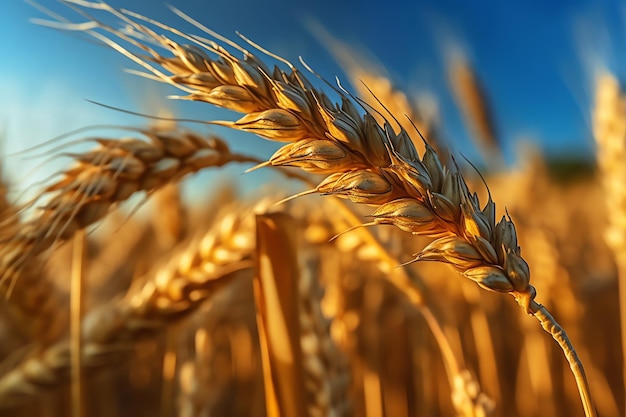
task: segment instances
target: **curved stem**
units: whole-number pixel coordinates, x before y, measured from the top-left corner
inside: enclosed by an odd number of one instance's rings
[[[584,371],[583,365],[565,331],[544,306],[531,300],[529,309],[533,316],[539,320],[543,329],[552,336],[562,349],[575,378],[586,417],[596,417],[596,412],[592,402],[589,386]]]

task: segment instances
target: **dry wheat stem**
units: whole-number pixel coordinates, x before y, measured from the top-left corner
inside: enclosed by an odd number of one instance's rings
[[[113,300],[109,303],[88,313],[82,321],[82,357],[83,367],[88,368],[103,366],[118,358],[120,353],[128,352],[133,346],[132,342],[151,334],[173,321],[189,315],[199,305],[210,298],[221,288],[237,277],[237,272],[252,267],[251,257],[254,243],[253,229],[254,211],[264,211],[268,202],[261,202],[253,208],[245,209],[230,207],[219,215],[214,227],[199,240],[195,240],[163,267],[134,281],[124,297]],[[71,344],[66,336],[49,347],[37,349],[12,369],[0,377],[0,404],[9,406],[29,396],[35,395],[43,389],[56,387],[67,380],[70,364]]]
[[[84,307],[83,299],[84,295],[85,257],[86,235],[83,229],[74,238],[72,256],[70,309],[71,313],[70,328],[70,351],[71,385],[71,401],[72,405],[71,412],[72,417],[80,417],[84,416],[84,384],[82,358],[82,353],[83,345],[81,336],[82,332],[81,325]]]
[[[226,143],[215,137],[203,137],[189,131],[160,131],[138,130],[147,140],[134,137],[122,139],[92,138],[99,146],[93,150],[82,154],[69,154],[76,162],[55,181],[40,192],[38,196],[29,205],[37,210],[36,215],[22,225],[15,235],[6,238],[0,249],[0,288],[10,287],[30,260],[50,248],[56,243],[68,240],[78,231],[94,223],[104,217],[114,205],[141,191],[150,193],[171,182],[175,182],[186,175],[208,167],[219,167],[231,162],[256,162],[256,159],[231,153]]]
[[[299,229],[297,220],[283,212],[257,216],[257,266],[255,282],[255,295],[259,333],[263,356],[263,365],[266,384],[266,399],[268,415],[346,416],[351,408],[348,401],[349,373],[345,359],[330,337],[330,322],[322,314],[320,304],[322,293],[317,281],[319,260],[299,245]]]
[[[596,412],[592,402],[591,395],[585,374],[582,362],[578,356],[570,340],[565,331],[555,320],[545,307],[533,301],[531,307],[535,311],[533,315],[539,320],[543,329],[552,336],[562,349],[567,359],[573,374],[574,374],[579,392],[586,416],[595,416]]]
[[[149,76],[174,85],[188,93],[187,99],[203,101],[243,113],[237,121],[220,121],[212,123],[254,133],[268,139],[286,143],[269,161],[274,166],[295,166],[307,171],[329,175],[312,192],[346,198],[354,202],[378,207],[372,215],[374,224],[389,224],[411,233],[437,238],[416,256],[414,260],[446,262],[485,289],[512,294],[525,311],[536,316],[541,313],[533,299],[536,294],[530,283],[530,270],[521,255],[513,222],[505,216],[496,223],[495,204],[490,197],[483,207],[476,194],[470,192],[460,171],[454,165],[451,170],[444,166],[431,146],[425,142],[425,151],[420,159],[405,129],[396,131],[388,121],[380,126],[368,112],[362,114],[347,94],[337,89],[342,104],[336,104],[324,93],[314,88],[294,66],[281,59],[290,68],[288,73],[276,66],[271,70],[251,53],[220,37],[216,39],[243,53],[243,59],[237,58],[216,42],[185,34],[131,12],[116,10],[104,4],[73,0],[69,2],[106,11],[120,19],[125,27],[125,33],[90,18],[88,24],[76,25],[63,24],[56,26],[85,31],[131,59],[150,72]],[[99,28],[148,55],[142,56],[123,47],[100,32],[93,30]],[[580,392],[588,415],[593,415],[588,394],[586,383]],[[193,45],[183,45],[167,36],[180,36]],[[167,51],[167,57],[151,47],[147,43]],[[149,28],[148,23],[164,31],[161,35]],[[578,384],[584,382],[584,378],[577,377]],[[571,362],[573,372],[579,367]]]
[[[300,280],[300,270],[297,257],[297,225],[294,218],[284,213],[273,213],[256,216],[256,247],[254,287],[255,306],[263,370],[266,408],[267,417],[312,416],[318,405],[307,389],[305,379],[305,363],[310,364],[312,360],[303,355],[300,302],[298,288]]]

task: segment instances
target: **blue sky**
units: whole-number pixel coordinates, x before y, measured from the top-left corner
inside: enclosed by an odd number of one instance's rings
[[[347,81],[329,52],[310,31],[307,22],[316,21],[339,39],[369,53],[385,66],[395,83],[411,95],[427,93],[437,98],[442,134],[450,143],[464,150],[470,142],[446,84],[445,49],[451,46],[463,47],[487,90],[507,153],[512,158],[521,139],[534,140],[548,153],[589,153],[593,149],[589,126],[591,76],[594,69],[605,65],[622,78],[626,69],[620,57],[626,52],[626,9],[622,1],[469,1],[456,0],[398,1],[323,1],[251,0],[207,1],[171,0],[169,2],[213,29],[230,37],[238,31],[293,62],[301,56],[320,73],[331,80],[337,75]],[[145,125],[146,120],[122,115],[85,102],[89,99],[132,110],[153,112],[164,104],[182,117],[216,118],[224,116],[205,104],[170,102],[160,98],[173,92],[125,73],[123,69],[134,65],[113,51],[89,42],[83,37],[38,26],[28,22],[31,17],[44,17],[39,11],[21,0],[3,1],[0,23],[3,55],[0,61],[0,127],[8,138],[8,151],[31,146],[73,129],[93,124],[107,123]],[[182,29],[189,28],[160,1],[116,0],[109,3],[125,7]],[[267,156],[273,147],[261,139],[245,138],[245,148]],[[56,1],[40,0],[40,4],[70,17],[82,20]]]

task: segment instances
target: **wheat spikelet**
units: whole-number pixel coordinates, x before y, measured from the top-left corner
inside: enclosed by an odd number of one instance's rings
[[[132,341],[140,339],[171,322],[189,314],[200,304],[214,295],[216,291],[237,277],[237,272],[252,267],[251,257],[254,243],[253,232],[254,210],[263,210],[267,203],[261,202],[253,209],[238,210],[228,206],[213,228],[198,241],[194,241],[163,267],[134,281],[124,297],[116,299],[88,313],[82,321],[83,365],[88,368],[104,365],[132,347]],[[0,405],[11,405],[26,396],[36,395],[41,389],[57,386],[65,381],[70,367],[70,346],[68,338],[63,338],[50,346],[36,350],[0,378]]]
[[[230,152],[226,144],[216,137],[205,138],[191,132],[179,131],[169,132],[142,130],[141,132],[149,141],[136,138],[117,139],[97,138],[91,139],[100,145],[94,150],[80,154],[71,154],[75,162],[74,166],[62,173],[60,178],[44,189],[30,205],[38,210],[37,215],[23,224],[16,234],[7,239],[0,250],[2,286],[10,285],[28,260],[59,242],[69,239],[75,232],[92,224],[106,215],[114,204],[124,201],[133,194],[142,191],[149,193],[171,182],[177,181],[186,175],[208,167],[218,167],[231,162],[244,162],[252,159]]]

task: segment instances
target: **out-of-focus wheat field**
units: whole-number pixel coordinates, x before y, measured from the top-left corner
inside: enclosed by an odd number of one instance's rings
[[[0,198],[0,287],[0,416],[121,416],[345,417],[473,416],[564,417],[584,415],[576,384],[560,348],[510,296],[484,290],[442,262],[409,262],[432,240],[383,225],[351,230],[371,220],[372,208],[314,194],[275,204],[320,182],[320,176],[294,177],[294,172],[267,167],[242,173],[270,157],[277,147],[254,135],[181,121],[145,119],[83,101],[74,91],[65,98],[45,80],[58,64],[51,56],[46,67],[27,68],[29,91],[4,72],[5,97],[19,96],[19,110],[2,100],[0,119],[4,152]],[[472,191],[497,203],[497,216],[510,215],[540,303],[546,306],[568,334],[584,365],[598,416],[616,417],[626,415],[624,325],[626,272],[626,84],[620,88],[619,39],[611,41],[616,20],[612,14],[606,31],[589,29],[586,16],[626,10],[612,4],[610,8],[547,6],[546,15],[528,21],[541,23],[563,11],[571,21],[571,55],[546,69],[560,75],[561,90],[568,92],[535,120],[497,89],[511,83],[506,74],[492,76],[498,67],[480,62],[487,54],[458,31],[459,11],[447,22],[444,13],[455,5],[417,7],[410,12],[433,17],[433,30],[426,46],[438,66],[415,65],[417,76],[375,55],[382,47],[337,32],[338,20],[349,21],[350,6],[325,4],[327,14],[342,14],[325,22],[320,8],[288,9],[300,28],[319,43],[314,49],[302,40],[281,44],[256,23],[253,29],[271,45],[260,44],[297,62],[297,55],[329,81],[322,89],[344,88],[367,102],[363,109],[395,117],[419,149],[424,149],[413,123],[447,163],[457,163]],[[120,125],[149,132],[179,132],[178,128],[218,137],[216,149],[224,142],[235,153],[249,157],[174,178],[107,209],[101,220],[70,237],[51,229],[50,247],[35,254],[14,252],[15,236],[29,227],[28,220],[61,206],[61,202],[31,198],[55,190],[46,179],[67,171],[96,144],[83,138],[121,138],[139,134]],[[36,26],[37,37],[24,42],[1,36],[22,52],[47,33],[95,53],[82,59],[67,50],[55,50],[79,68],[75,90],[92,92],[98,102],[136,112],[169,118],[209,120],[232,117],[204,103],[168,100],[171,91],[131,74],[100,81],[101,73],[121,74],[134,63],[102,59],[98,53],[116,54],[88,36]],[[536,86],[516,73],[517,88],[511,94],[541,103],[551,81]],[[178,28],[171,11],[138,4],[126,6]],[[210,28],[221,17],[181,2],[174,4]],[[46,97],[34,93],[43,84],[58,103],[53,121],[44,119]],[[87,20],[59,3],[43,4],[74,22]],[[36,7],[19,5],[33,17],[52,19]],[[46,142],[57,135],[97,124],[104,125]],[[50,131],[29,125],[27,110]],[[578,67],[554,70],[562,63],[578,62]],[[82,342],[70,327],[80,322]],[[23,257],[24,266],[14,271],[12,262]],[[234,28],[256,40],[243,24]],[[459,26],[475,34],[473,27],[464,20]],[[0,64],[14,61],[16,57],[7,53]],[[26,167],[41,166],[28,177]],[[380,21],[391,32],[394,22]],[[534,38],[535,48],[549,48]],[[61,87],[72,83],[61,75]],[[90,186],[76,185],[77,194]],[[71,352],[82,351],[82,362]],[[34,25],[24,20],[11,25]]]

